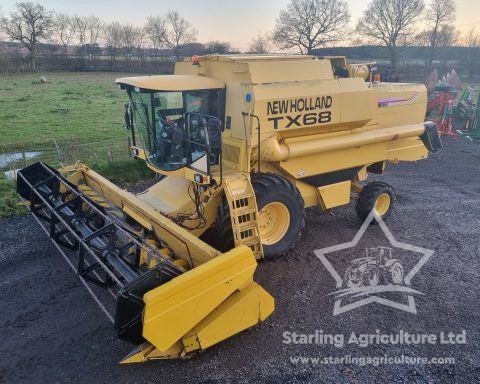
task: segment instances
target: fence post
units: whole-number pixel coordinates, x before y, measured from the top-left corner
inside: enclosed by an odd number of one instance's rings
[[[57,158],[61,163],[62,158],[61,160],[61,153],[58,145],[56,139],[52,139],[54,140],[54,142],[56,149],[57,154]]]
[[[25,151],[22,151],[22,158],[24,166],[25,168],[27,165],[27,159]]]

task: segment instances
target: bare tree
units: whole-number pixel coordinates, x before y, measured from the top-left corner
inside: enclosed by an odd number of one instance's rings
[[[165,22],[164,18],[160,16],[149,16],[144,27],[145,37],[149,41],[151,46],[154,50],[154,61],[156,66],[157,58],[160,49],[164,47],[163,44],[163,37],[166,33]]]
[[[467,30],[463,38],[463,45],[464,47],[461,59],[462,63],[464,63],[469,73],[469,77],[471,81],[475,81],[475,77],[480,74],[480,33],[473,27]]]
[[[224,41],[212,40],[214,41],[210,41],[205,44],[205,53],[208,54],[223,54],[231,52],[232,50],[231,44],[228,42]]]
[[[4,27],[2,23],[2,20],[4,17],[1,6],[0,7],[0,38],[1,40],[4,36]]]
[[[192,43],[196,41],[197,30],[185,19],[176,11],[168,11],[164,18],[164,34],[159,36],[163,45],[172,50],[177,60],[179,60],[181,51],[187,44]]]
[[[440,47],[447,47],[455,45],[459,41],[460,33],[455,27],[454,25],[449,24],[445,24],[440,27],[436,33],[436,39],[435,48]],[[428,30],[423,30],[415,36],[414,46],[424,47],[428,47],[431,42],[432,33]],[[426,64],[428,64],[428,56],[426,59]],[[427,51],[427,55],[431,54]]]
[[[142,35],[141,29],[129,24],[127,24],[121,27],[121,38],[120,43],[121,51],[126,63],[130,63],[132,59],[139,44],[139,39]]]
[[[458,44],[460,40],[460,33],[454,25],[443,25],[438,32],[437,47],[445,48],[453,46]],[[449,51],[445,49],[441,52],[440,58],[443,62],[443,69],[445,69],[447,65],[449,59],[453,59],[452,58]]]
[[[389,49],[390,55],[390,60],[393,67],[397,65],[397,46],[406,40],[412,32],[413,23],[421,14],[424,8],[424,4],[423,0],[372,0],[363,15],[358,22],[356,30],[360,35],[372,40],[377,43],[382,43]]]
[[[88,19],[89,18],[76,15],[73,17],[73,21],[75,28],[75,33],[78,49],[82,58],[85,54],[85,45],[87,42],[88,20]]]
[[[32,70],[36,71],[36,63],[37,47],[40,42],[45,40],[49,37],[51,32],[53,19],[52,12],[45,9],[42,5],[29,2],[20,2],[16,4],[16,11],[12,12],[9,18],[3,17],[0,21],[0,23],[6,34],[12,40],[20,42],[26,47],[30,54]]]
[[[135,40],[135,49],[137,57],[139,61],[142,60],[142,62],[145,60],[147,44],[147,37],[144,28],[137,27],[137,36]]]
[[[61,13],[56,13],[54,20],[55,29],[54,27],[54,37],[55,41],[61,44],[64,51],[65,59],[68,59],[68,46],[72,41],[74,37],[75,33],[75,27],[72,19],[69,15]]]
[[[438,32],[437,42],[437,46],[440,47],[449,47],[455,45],[459,42],[460,34],[460,32],[456,29],[454,25],[443,25]]]
[[[86,31],[86,35],[88,43],[90,60],[92,60],[97,52],[99,47],[99,41],[103,26],[102,21],[97,17],[92,15],[86,19],[87,30]]]
[[[342,0],[291,0],[286,9],[281,10],[277,20],[273,35],[273,41],[280,49],[285,50],[297,49],[302,53],[307,54],[311,54],[313,50],[341,40],[345,37],[345,31],[350,20],[350,15],[347,3]]]
[[[103,32],[105,44],[111,60],[112,69],[115,69],[117,58],[122,45],[122,37],[123,30],[122,25],[118,22],[113,22],[104,26]]]
[[[476,29],[477,28],[473,27],[466,31],[466,32],[463,38],[463,46],[469,48],[476,48],[480,47],[480,35]]]
[[[425,31],[428,37],[428,42],[429,50],[427,60],[427,71],[430,72],[435,55],[436,48],[443,45],[450,40],[453,36],[451,27],[455,20],[456,8],[454,0],[432,0],[427,7],[425,14],[426,23],[428,27]]]
[[[270,52],[271,50],[271,37],[269,33],[262,34],[259,32],[257,37],[252,39],[251,43],[248,50],[249,52],[259,54],[265,54]]]

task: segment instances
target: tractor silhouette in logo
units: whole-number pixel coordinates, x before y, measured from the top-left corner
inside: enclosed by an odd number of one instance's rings
[[[393,284],[398,285],[403,282],[403,266],[398,259],[392,258],[392,249],[380,246],[376,248],[366,248],[366,257],[354,259],[351,264],[347,269],[344,276],[344,281],[348,287],[352,288],[366,286],[376,286],[381,283],[386,284]]]

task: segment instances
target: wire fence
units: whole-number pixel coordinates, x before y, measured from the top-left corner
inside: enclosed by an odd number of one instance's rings
[[[56,168],[80,162],[97,164],[102,163],[106,163],[110,164],[116,162],[129,159],[131,157],[131,153],[129,149],[131,145],[131,140],[129,137],[90,142],[81,142],[77,140],[72,140],[67,143],[58,144],[54,139],[49,143],[13,152],[0,149],[0,172],[10,178],[16,178],[16,171],[38,161],[41,161]]]
[[[144,73],[173,73],[174,68],[175,58],[160,56],[162,57],[153,56],[129,57],[127,60],[123,57],[119,56],[112,60],[111,56],[101,55],[92,57],[78,56],[72,55],[67,58],[59,54],[39,54],[36,59],[36,72],[64,71],[77,72],[94,71]],[[0,54],[0,73],[8,73],[31,72],[31,66],[30,57],[18,54],[14,55]]]

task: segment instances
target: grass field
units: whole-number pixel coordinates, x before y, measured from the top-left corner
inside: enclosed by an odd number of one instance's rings
[[[112,138],[120,138],[127,137],[128,133],[123,128],[123,104],[126,99],[126,93],[118,89],[114,81],[123,74],[109,73],[49,73],[44,75],[47,80],[46,84],[40,82],[41,74],[4,75],[0,77],[0,152],[10,151],[14,149],[37,149],[44,145],[51,145],[54,139],[60,144],[67,143],[73,139],[82,142],[90,142]]]
[[[2,75],[0,79],[0,160],[5,159],[5,154],[20,153],[24,151],[34,151],[42,154],[29,160],[28,164],[40,159],[49,163],[53,166],[59,166],[62,161],[67,163],[77,160],[85,161],[92,167],[123,187],[142,178],[151,176],[145,164],[128,159],[127,138],[131,134],[123,128],[124,104],[128,96],[115,85],[115,79],[124,76],[131,76],[131,74],[93,72],[95,73],[58,73]],[[0,217],[7,217],[23,212],[22,208],[16,207],[16,195],[13,183],[5,178],[2,173],[0,177]],[[23,167],[25,161],[17,159],[14,163],[4,166],[3,170]],[[45,84],[39,80],[42,76],[48,80]]]

